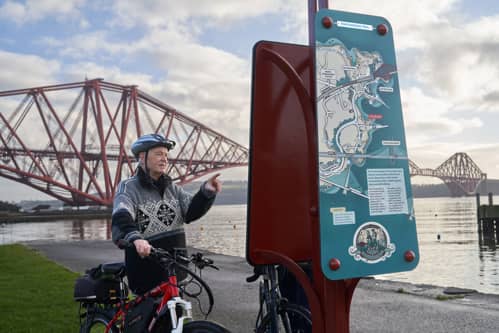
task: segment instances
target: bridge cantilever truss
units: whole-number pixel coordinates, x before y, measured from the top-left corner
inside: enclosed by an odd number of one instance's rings
[[[177,142],[176,148],[170,152],[168,173],[174,180],[185,183],[217,170],[247,165],[249,151],[244,147],[176,110],[170,106],[143,92],[133,85],[128,86],[105,82],[101,78],[79,82],[0,92],[0,176],[25,184],[71,205],[110,205],[119,181],[133,174],[136,164],[129,152],[131,144],[138,136],[148,133],[161,133]]]
[[[453,155],[435,169],[423,168],[418,167],[413,161],[409,160],[410,176],[428,176],[440,178],[446,184],[450,191],[452,196],[470,195],[476,192],[477,189],[481,182],[487,179],[486,173],[483,173],[473,160],[465,153],[460,152]]]

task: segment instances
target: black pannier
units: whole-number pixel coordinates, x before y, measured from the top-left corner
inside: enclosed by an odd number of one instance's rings
[[[87,270],[85,275],[84,275],[76,279],[74,290],[74,300],[82,302],[114,303],[119,301],[120,291],[120,280],[125,274],[124,263],[114,263],[112,264],[103,264],[91,269]],[[128,290],[125,284],[123,283],[124,292],[126,297],[128,294]]]

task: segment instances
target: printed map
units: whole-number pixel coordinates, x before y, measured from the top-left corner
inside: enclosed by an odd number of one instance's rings
[[[338,39],[332,38],[324,43],[318,42],[316,54],[317,84],[317,105],[319,140],[319,164],[320,192],[335,194],[341,191],[345,194],[349,193],[368,199],[367,189],[361,186],[352,172],[354,166],[362,168],[367,160],[384,158],[388,159],[407,158],[407,153],[400,150],[400,140],[394,139],[388,136],[393,132],[388,130],[389,124],[384,121],[384,113],[389,112],[390,107],[383,99],[383,94],[393,94],[393,77],[396,72],[396,67],[391,64],[386,64],[378,52],[370,52],[359,50],[355,48],[349,49]],[[373,141],[374,132],[386,130],[387,136],[384,140]]]

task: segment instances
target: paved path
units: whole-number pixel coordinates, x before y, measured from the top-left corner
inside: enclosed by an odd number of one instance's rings
[[[443,293],[444,288],[422,285],[416,285],[372,279],[363,279],[356,288],[351,309],[351,333],[377,332],[381,333],[396,332],[428,332],[437,333],[460,332],[477,332],[490,333],[499,332],[499,295],[490,295],[478,293],[472,293],[456,299],[437,300],[437,297],[448,296]],[[203,271],[203,277],[211,287],[215,295],[215,307],[209,319],[222,323],[234,333],[252,333],[257,311],[258,283],[248,284],[244,280],[253,271],[244,258],[209,253],[221,271],[207,270]],[[31,242],[26,244],[62,265],[76,272],[83,272],[88,268],[103,262],[122,261],[123,252],[115,247],[110,241],[78,241],[76,242]]]

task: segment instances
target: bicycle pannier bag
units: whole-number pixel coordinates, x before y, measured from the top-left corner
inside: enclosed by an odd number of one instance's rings
[[[78,278],[75,283],[74,292],[74,299],[77,301],[92,301],[100,303],[111,303],[119,301],[120,286],[119,281],[108,280],[102,279],[95,279],[88,275],[85,275]]]
[[[91,269],[86,272],[86,274],[78,278],[75,283],[74,292],[74,300],[79,301],[105,303],[113,303],[119,301],[120,291],[120,282],[119,277],[106,275],[102,274],[101,265]],[[126,286],[124,286],[126,295],[128,293]]]

